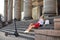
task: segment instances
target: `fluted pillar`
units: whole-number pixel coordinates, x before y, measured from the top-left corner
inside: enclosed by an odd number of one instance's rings
[[[18,20],[22,19],[21,18],[21,0],[15,0],[14,11],[14,18],[16,18]]]
[[[56,15],[57,7],[56,0],[43,0],[44,5],[43,3],[43,9],[44,15],[51,16],[55,16]]]
[[[4,0],[4,19],[5,23],[7,20],[8,8],[8,0]]]
[[[12,21],[12,17],[13,9],[13,0],[8,0],[8,20],[6,21],[11,22]]]
[[[32,19],[32,0],[24,0],[24,19],[29,20],[27,19]]]

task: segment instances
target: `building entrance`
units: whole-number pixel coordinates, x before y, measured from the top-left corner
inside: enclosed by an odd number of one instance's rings
[[[60,0],[58,0],[58,15],[60,15]]]
[[[43,6],[40,6],[40,17],[42,14]]]

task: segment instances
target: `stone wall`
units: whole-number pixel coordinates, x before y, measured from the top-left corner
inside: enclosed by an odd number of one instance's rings
[[[40,13],[39,9],[38,11],[39,8],[38,7],[34,7],[32,10],[32,15],[33,19],[39,19]]]

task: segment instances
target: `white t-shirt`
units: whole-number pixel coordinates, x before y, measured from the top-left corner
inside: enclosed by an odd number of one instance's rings
[[[44,20],[43,19],[39,19],[38,24],[39,22],[41,26],[42,25],[44,24]]]
[[[49,20],[45,20],[45,24],[49,24]]]

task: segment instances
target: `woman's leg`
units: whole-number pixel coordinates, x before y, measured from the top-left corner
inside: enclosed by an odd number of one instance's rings
[[[30,25],[28,27],[33,25],[33,23],[30,23]]]
[[[26,30],[28,30],[33,24],[34,23],[30,23],[30,24]]]
[[[35,26],[33,24],[31,27],[30,25],[26,31],[30,32],[29,31]]]
[[[28,32],[34,27],[33,23],[31,23],[28,27],[25,32]]]

